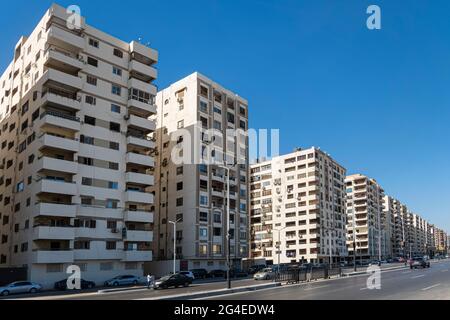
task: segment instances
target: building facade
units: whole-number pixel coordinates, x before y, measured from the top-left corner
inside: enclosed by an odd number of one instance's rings
[[[136,42],[126,43],[88,25],[83,17],[78,25],[68,24],[69,18],[64,7],[53,5],[45,14],[30,36],[21,38],[15,47],[13,60],[0,78],[0,142],[1,146],[0,197],[0,266],[28,267],[29,280],[40,282],[46,287],[52,286],[54,281],[66,278],[66,266],[79,265],[83,278],[100,282],[122,273],[142,275],[142,262],[152,260],[153,195],[145,191],[155,181],[149,171],[155,164],[149,153],[155,145],[147,136],[156,129],[155,122],[146,119],[157,111],[154,102],[156,88],[152,83],[158,75],[154,66],[158,59],[156,51]]]
[[[385,217],[384,204],[384,190],[375,180],[361,174],[355,174],[346,177],[347,207],[347,220],[348,218],[347,231],[348,236],[347,243],[350,258],[355,256],[354,251],[355,249],[357,259],[366,260],[386,258],[388,254],[388,244],[383,240],[387,239],[385,226],[390,224]]]
[[[256,260],[265,260],[268,264],[308,262],[319,263],[338,262],[347,256],[345,229],[346,224],[344,179],[346,174],[346,169],[321,150],[313,147],[309,149],[301,150],[266,161],[251,165],[250,184],[250,193],[251,205],[250,209],[251,227],[251,259]]]
[[[248,257],[248,140],[246,133],[248,126],[248,102],[234,93],[199,73],[194,73],[158,92],[157,99],[158,110],[156,140],[157,144],[155,177],[157,177],[154,190],[155,196],[155,240],[154,244],[155,260],[162,261],[172,260],[175,254],[181,269],[204,268],[208,270],[215,269],[225,269],[228,244],[227,237],[227,226],[230,226],[230,246],[231,263],[239,267],[243,258]],[[230,221],[227,220],[227,195],[228,181],[230,200]],[[230,177],[228,178],[226,169],[221,166],[229,168]],[[174,230],[173,222],[176,222],[176,235]],[[232,136],[237,130],[240,134]]]

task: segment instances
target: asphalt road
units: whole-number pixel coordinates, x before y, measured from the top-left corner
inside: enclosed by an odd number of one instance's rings
[[[429,269],[403,269],[386,271],[381,273],[381,290],[375,289],[371,290],[367,288],[367,282],[369,275],[349,277],[326,281],[322,281],[281,287],[239,294],[226,295],[210,298],[212,300],[327,300],[432,300],[450,300],[450,260],[444,260],[439,262],[433,263]]]
[[[125,288],[132,290],[103,293],[99,293],[96,291],[71,294],[66,292],[57,294],[49,293],[48,294],[44,293],[33,295],[20,296],[22,295],[6,297],[9,299],[43,300],[124,300],[147,299],[158,298],[165,296],[192,293],[204,291],[222,289],[226,287],[226,280],[221,280],[219,281],[204,283],[194,283],[188,287],[171,288],[163,290],[156,290],[139,287],[135,288]],[[256,281],[252,279],[236,279],[231,282],[233,287],[260,284],[267,282],[267,281]]]

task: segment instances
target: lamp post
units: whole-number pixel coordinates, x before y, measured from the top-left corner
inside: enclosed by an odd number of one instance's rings
[[[174,222],[173,221],[169,221],[170,224],[173,224],[174,229],[173,238],[174,236],[173,245],[173,274],[176,274],[176,224],[182,219],[179,219]]]
[[[278,232],[278,240],[276,246],[277,250],[278,264],[277,272],[278,274],[280,269],[280,265],[281,243],[281,231],[282,231],[287,228],[285,227],[281,228],[275,228],[271,229]]]

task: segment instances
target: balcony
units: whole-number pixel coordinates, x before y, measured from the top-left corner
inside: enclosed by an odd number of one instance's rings
[[[42,105],[46,105],[53,106],[77,112],[81,110],[81,102],[76,99],[76,95],[72,94],[68,94],[61,91],[55,90],[57,89],[48,88],[44,93]]]
[[[73,90],[77,91],[81,90],[83,85],[81,77],[74,76],[70,74],[53,69],[48,69],[43,76],[42,84],[55,84],[62,87],[66,88],[69,90]]]
[[[134,55],[142,56],[142,58],[144,58],[149,61],[147,62],[152,62],[154,63],[158,61],[158,52],[155,50],[146,46],[141,44],[141,43],[134,41],[133,40],[130,44],[130,52]]]
[[[71,227],[58,227],[42,226],[38,226],[33,228],[33,239],[36,240],[73,240],[74,238],[74,229]]]
[[[153,158],[153,157],[145,155],[137,154],[138,153],[128,152],[126,156],[126,163],[129,163],[137,165],[141,165],[149,168],[153,168],[155,164]]]
[[[41,179],[42,180],[38,181],[36,185],[37,191],[36,193],[44,193],[61,194],[73,196],[77,194],[77,187],[76,183],[53,180]]]
[[[143,186],[153,186],[154,182],[154,177],[150,175],[146,174],[137,173],[131,172],[127,172],[125,177],[126,183],[131,183]]]
[[[130,78],[128,81],[128,88],[132,88],[137,89],[150,94],[151,95],[156,96],[157,92],[156,86],[152,84],[150,84],[135,78]]]
[[[128,128],[129,127],[144,131],[146,133],[150,133],[155,131],[156,130],[156,126],[155,122],[144,118],[129,114],[127,121]]]
[[[144,117],[148,117],[154,114],[156,114],[156,105],[149,101],[143,101],[145,100],[140,101],[138,97],[136,97],[130,96],[129,100],[128,101],[128,107],[130,111],[130,112],[138,114]]]
[[[76,34],[63,29],[52,24],[48,29],[46,37],[48,44],[57,46],[68,50],[79,51],[83,50],[85,46],[85,39],[80,36]]]
[[[47,134],[45,134],[40,138],[41,140],[41,145],[40,149],[47,147],[50,148],[67,151],[75,152],[75,153],[79,152],[79,143],[78,141],[60,137]]]
[[[139,79],[143,79],[144,81],[149,82],[155,80],[157,77],[157,70],[153,67],[140,62],[136,60],[131,60],[129,64],[129,68],[132,75],[132,77],[135,73],[136,75]]]
[[[70,250],[65,251],[59,250],[61,251],[39,250],[38,250],[33,252],[32,264],[33,263],[72,263],[74,259],[74,252]]]
[[[131,230],[127,230],[126,235],[126,236],[123,241],[134,242],[152,242],[153,240],[153,232],[151,231]]]
[[[132,146],[139,147],[147,149],[153,149],[155,148],[155,144],[149,137],[145,136],[138,136],[128,135],[127,140],[127,144]]]
[[[38,171],[47,170],[52,171],[63,172],[72,174],[76,174],[78,171],[78,163],[71,161],[62,160],[54,158],[46,157],[42,157],[42,158],[38,160],[37,165]]]
[[[41,122],[40,123],[40,127],[44,127],[44,128],[49,126],[61,128],[76,132],[80,131],[81,126],[79,118],[62,113],[53,111],[47,111],[42,113],[40,117]]]
[[[114,230],[103,228],[98,227],[96,228],[75,228],[74,234],[75,238],[101,239],[121,239],[121,234],[118,230]]]
[[[57,204],[51,203],[39,203],[36,207],[34,216],[45,216],[66,217],[75,218],[76,216],[76,206],[74,205]]]
[[[153,194],[144,192],[132,191],[130,190],[125,192],[125,200],[126,202],[130,202],[148,204],[153,204],[154,202],[154,198]]]
[[[99,250],[96,248],[92,248],[89,250],[74,250],[74,259],[77,260],[122,260],[124,255],[122,250],[105,250],[103,245],[103,249]]]
[[[80,60],[66,53],[50,49],[44,54],[44,63],[46,67],[61,69],[70,73],[75,73],[83,69],[84,63]]]
[[[152,261],[152,251],[140,251],[134,250],[132,251],[124,251],[124,254],[123,261],[130,262],[147,262]]]
[[[139,211],[125,211],[124,214],[124,221],[129,222],[136,222],[149,223],[153,223],[154,219],[154,214],[153,212]]]

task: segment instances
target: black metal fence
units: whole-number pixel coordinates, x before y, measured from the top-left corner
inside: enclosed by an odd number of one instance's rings
[[[27,280],[27,268],[0,268],[0,286],[3,286],[12,282],[19,281],[23,281]]]
[[[341,276],[342,271],[340,266],[332,266],[331,268],[328,266],[308,266],[310,267],[305,267],[285,269],[278,270],[275,274],[274,281],[278,282],[295,283],[323,279],[328,279],[332,277]]]

